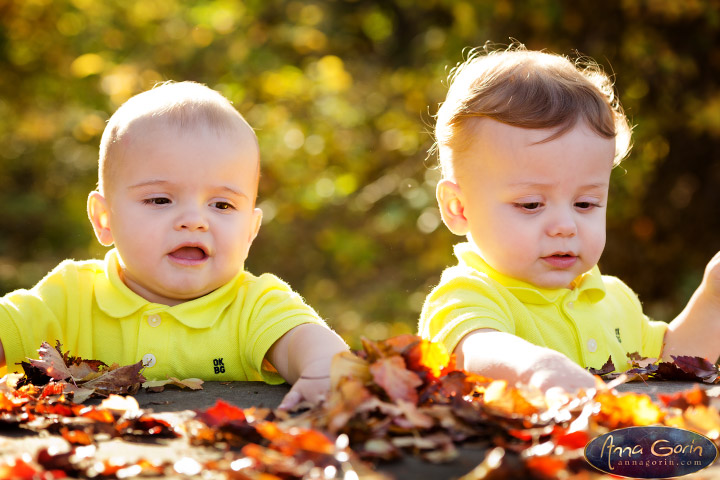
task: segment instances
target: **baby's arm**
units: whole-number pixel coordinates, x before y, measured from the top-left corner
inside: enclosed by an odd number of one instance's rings
[[[286,333],[270,348],[267,357],[270,362],[287,382],[293,384],[292,388],[282,401],[280,408],[288,409],[305,400],[315,403],[319,402],[330,387],[330,366],[332,358],[337,353],[349,350],[347,346],[340,336],[328,328],[317,324],[308,323],[297,326]]]
[[[535,386],[545,393],[552,388],[559,388],[569,393],[573,393],[580,389],[590,389],[595,387],[596,381],[592,375],[564,355],[554,350],[532,344],[512,334],[489,329],[480,329],[465,335],[454,350],[458,366],[462,368],[491,378],[506,380],[512,385],[518,382]]]
[[[717,253],[708,264],[701,284],[692,296],[685,309],[670,324],[665,337],[665,344],[662,357],[666,360],[671,360],[671,355],[691,355],[703,357],[715,363],[720,353],[720,253]]]

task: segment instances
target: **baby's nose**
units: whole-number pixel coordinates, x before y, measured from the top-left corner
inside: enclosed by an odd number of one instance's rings
[[[553,236],[573,236],[577,234],[577,225],[572,215],[573,214],[562,212],[552,218],[552,220],[548,226],[548,235]]]
[[[195,208],[186,208],[178,217],[176,223],[176,229],[180,230],[184,229],[191,230],[207,230],[209,226],[206,216],[202,213],[201,209]]]

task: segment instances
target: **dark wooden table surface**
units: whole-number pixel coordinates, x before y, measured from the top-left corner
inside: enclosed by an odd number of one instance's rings
[[[170,389],[157,393],[140,392],[135,396],[141,408],[150,410],[160,417],[176,423],[192,416],[192,411],[211,407],[220,399],[243,408],[254,406],[276,408],[289,388],[287,385],[272,386],[257,382],[209,382],[204,384],[202,390],[194,391]],[[379,470],[397,479],[454,479],[466,474],[483,460],[484,452],[473,447],[460,447],[460,457],[452,463],[439,465],[431,464],[407,455],[402,461],[381,465]],[[108,440],[98,444],[97,457],[104,458],[118,456],[128,459],[150,458],[160,461],[173,461],[184,456],[198,457],[198,447],[190,447],[185,440],[174,440],[164,444],[142,444],[125,442],[120,440]],[[15,457],[27,452],[34,452],[43,447],[55,446],[62,450],[67,450],[67,443],[60,436],[40,435],[19,430],[0,431],[0,459]],[[659,393],[672,393],[700,386],[701,388],[712,389],[720,396],[719,387],[687,382],[634,382],[621,385],[617,389],[624,392],[629,391],[645,393],[656,399]],[[706,471],[702,478],[720,478],[720,466]],[[707,474],[717,469],[717,476]]]

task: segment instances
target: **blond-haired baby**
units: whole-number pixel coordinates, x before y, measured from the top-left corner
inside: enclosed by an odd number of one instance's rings
[[[720,353],[720,254],[709,262],[702,282],[684,310],[669,324],[648,320],[635,293],[619,279],[601,274],[597,265],[605,245],[606,214],[611,170],[628,154],[631,130],[608,78],[597,65],[575,63],[562,56],[535,51],[517,45],[505,50],[477,51],[454,71],[447,96],[439,110],[434,133],[443,176],[437,187],[437,198],[443,220],[450,231],[467,239],[454,247],[458,265],[447,268],[424,304],[419,323],[420,335],[445,344],[464,368],[493,377],[529,384],[546,391],[554,387],[570,392],[595,386],[595,380],[584,367],[601,367],[610,355],[618,369],[627,369],[627,353],[637,352],[647,357],[670,359],[671,354],[699,355],[715,361]]]
[[[100,244],[113,247],[102,260],[64,261],[30,290],[18,290],[0,298],[0,365],[16,371],[18,362],[34,355],[41,342],[59,340],[73,355],[127,365],[143,359],[145,377],[153,379],[198,377],[207,380],[262,380],[272,384],[284,381],[295,384],[282,403],[289,408],[302,400],[317,401],[329,386],[329,365],[332,356],[348,347],[287,284],[271,274],[255,276],[244,270],[244,261],[261,225],[262,211],[255,206],[260,170],[259,148],[254,131],[226,98],[200,83],[167,83],[132,97],[111,116],[100,144],[98,189],[90,193],[86,210]]]

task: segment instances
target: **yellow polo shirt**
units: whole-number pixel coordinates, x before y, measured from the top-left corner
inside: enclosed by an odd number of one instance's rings
[[[424,304],[419,322],[419,335],[432,341],[443,342],[450,352],[466,334],[475,330],[487,328],[514,334],[534,344],[551,348],[564,354],[583,367],[601,368],[611,354],[617,370],[628,369],[626,353],[637,352],[646,357],[660,358],[667,324],[650,320],[644,315],[636,294],[626,285],[615,277],[601,275],[597,266],[577,279],[573,289],[543,289],[503,275],[489,267],[467,242],[455,246],[455,254],[459,261],[458,265],[445,270],[438,285],[431,291]],[[517,351],[507,355],[518,355]]]
[[[311,307],[285,283],[271,274],[256,276],[243,271],[222,287],[200,298],[173,306],[151,303],[130,290],[120,279],[116,250],[110,250],[103,261],[64,261],[30,290],[17,290],[0,299],[0,338],[5,352],[8,371],[22,371],[17,363],[28,357],[37,359],[37,350],[44,340],[54,346],[57,339],[61,342],[63,350],[86,359],[97,359],[109,364],[131,365],[141,360],[152,365],[145,368],[142,374],[149,379],[164,379],[168,376],[228,381],[259,380],[275,384],[285,381],[263,361],[268,350],[281,336],[296,326],[306,323],[325,324]]]

